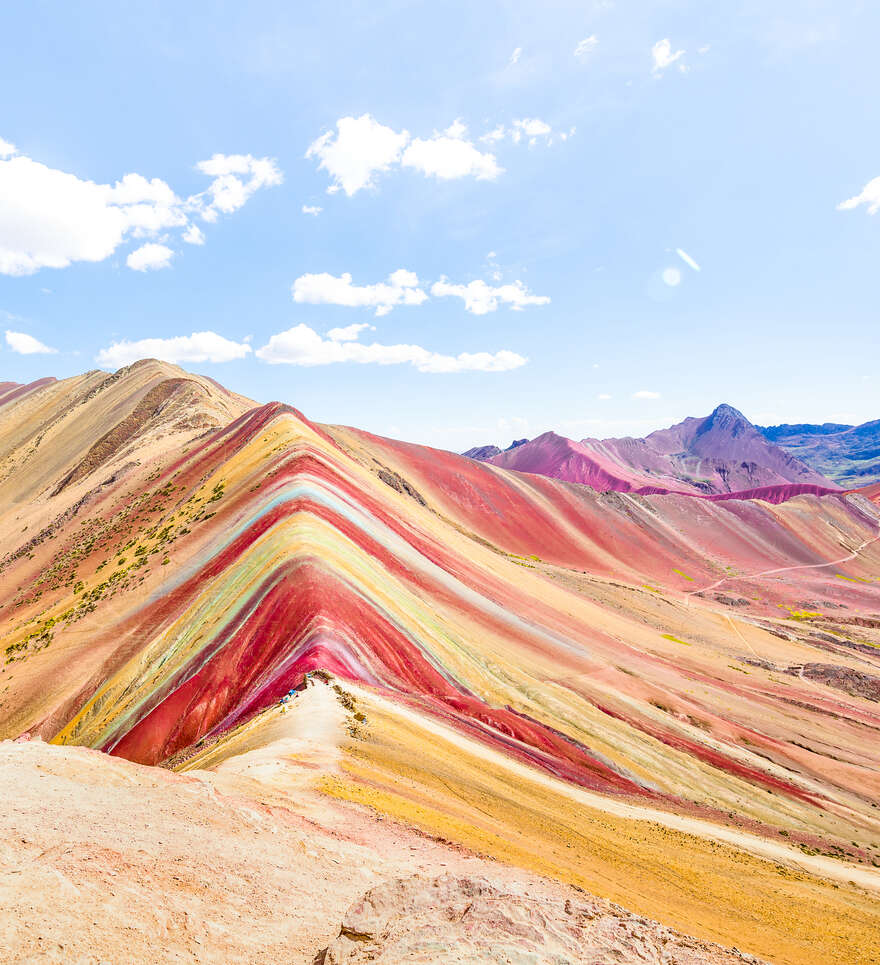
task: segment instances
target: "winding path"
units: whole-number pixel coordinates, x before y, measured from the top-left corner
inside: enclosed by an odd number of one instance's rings
[[[732,580],[749,580],[780,573],[798,570],[823,568],[842,564],[850,561],[857,557],[866,547],[880,540],[880,528],[876,534],[861,543],[858,548],[848,555],[836,560],[813,564],[801,564],[762,571],[757,573],[734,576],[726,576],[707,586],[687,592],[688,601],[691,596],[713,590],[725,583]]]

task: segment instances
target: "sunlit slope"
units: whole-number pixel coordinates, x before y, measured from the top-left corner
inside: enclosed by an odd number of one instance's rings
[[[510,755],[417,708],[351,682],[315,679],[284,713],[274,706],[229,731],[177,766],[186,773],[211,771],[220,789],[248,789],[266,804],[317,813],[310,802],[316,787],[332,798],[364,805],[438,839],[463,843],[474,851],[572,884],[678,926],[690,934],[736,946],[777,963],[877,962],[875,934],[880,910],[877,872],[802,848],[785,836],[766,836],[746,827],[723,826],[694,814],[671,813],[649,801],[634,801],[588,791],[512,759]],[[329,727],[328,715],[346,726]],[[336,707],[335,715],[322,698],[326,695]]]
[[[170,435],[185,436],[223,425],[254,404],[207,378],[188,373],[175,366],[154,360],[143,360],[112,374],[98,370],[64,380],[46,379],[3,392],[0,385],[0,507],[8,502],[29,503],[62,492],[123,453],[136,439],[140,447],[159,444]],[[140,458],[140,453],[129,452],[130,458]]]
[[[786,837],[769,838],[688,816],[673,816],[648,804],[624,804],[613,798],[592,794],[516,765],[510,758],[392,703],[355,691],[357,706],[367,719],[347,747],[338,774],[327,777],[323,787],[332,796],[370,806],[436,836],[462,842],[480,853],[560,879],[623,904],[644,915],[658,917],[694,935],[740,948],[774,963],[878,962],[876,937],[880,923],[878,875],[792,845]]]

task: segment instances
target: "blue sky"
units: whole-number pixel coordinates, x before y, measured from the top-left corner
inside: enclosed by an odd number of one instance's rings
[[[0,328],[0,379],[22,381],[122,364],[144,347],[257,399],[293,402],[311,417],[454,449],[555,429],[572,437],[640,434],[730,401],[755,421],[863,421],[880,417],[876,388],[880,235],[880,148],[877,4],[847,2],[748,2],[370,3],[40,3],[5,5],[0,15],[5,54],[0,64]]]

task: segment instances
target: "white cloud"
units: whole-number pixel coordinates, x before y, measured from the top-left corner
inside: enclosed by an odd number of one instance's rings
[[[307,205],[303,205],[301,210],[303,214],[314,216],[318,215],[322,212],[323,208],[320,206]]]
[[[572,127],[567,131],[553,131],[551,125],[539,118],[520,118],[513,120],[509,128],[500,123],[494,128],[481,136],[479,140],[484,143],[495,144],[509,138],[513,143],[518,144],[524,140],[532,147],[537,143],[539,138],[543,138],[548,146],[553,143],[555,136],[564,141],[575,134],[576,128]]]
[[[25,355],[36,354],[57,354],[57,349],[51,347],[46,345],[27,333],[16,332],[7,330],[5,333],[6,342],[10,349],[16,353]]]
[[[169,267],[174,254],[173,250],[164,245],[155,243],[147,243],[129,254],[126,260],[127,267],[137,271],[144,272],[150,270],[157,270]]]
[[[661,394],[657,392],[646,390],[641,390],[633,393],[632,399],[645,400],[655,400],[661,398]]]
[[[699,55],[705,55],[712,47],[708,44],[699,47],[697,51]]]
[[[452,373],[466,371],[480,371],[493,372],[510,370],[526,364],[527,359],[511,351],[464,353],[454,356],[436,353],[419,346],[406,344],[386,345],[379,343],[363,344],[356,341],[342,341],[323,338],[308,325],[300,324],[284,332],[271,336],[267,344],[256,350],[257,357],[271,364],[290,364],[304,366],[314,366],[347,362],[384,365],[411,364],[421,372],[440,373]]]
[[[231,341],[211,331],[204,331],[189,335],[166,338],[150,338],[134,341],[123,340],[112,344],[98,353],[95,361],[102,367],[118,368],[143,358],[157,358],[171,363],[224,362],[243,358],[252,350],[248,344]]]
[[[209,222],[217,219],[218,212],[236,211],[259,187],[280,182],[281,175],[271,158],[255,159],[249,155],[217,156],[196,166],[214,179],[205,192],[182,199],[163,180],[129,172],[114,184],[99,184],[47,166],[17,152],[13,146],[4,140],[0,146],[0,237],[0,274],[27,275],[44,268],[64,268],[77,261],[99,262],[108,258],[127,240],[161,237],[171,230],[179,230],[184,240],[197,244],[205,238],[189,219],[196,213]]]
[[[251,155],[234,155],[214,154],[211,159],[197,162],[196,169],[214,179],[204,192],[189,199],[189,204],[197,207],[203,219],[210,222],[216,221],[218,213],[231,213],[242,207],[256,191],[264,187],[280,185],[284,177],[273,158],[256,158]],[[206,196],[211,200],[205,205],[203,200]]]
[[[398,132],[381,124],[367,113],[358,118],[346,117],[337,120],[336,130],[325,133],[308,147],[306,158],[319,157],[319,169],[326,169],[334,180],[327,193],[343,190],[349,197],[363,189],[375,186],[375,175],[389,171],[394,166],[408,167],[443,180],[473,177],[479,180],[495,180],[503,171],[492,154],[480,152],[466,136],[467,129],[459,119],[442,132],[436,132],[429,138],[412,138],[407,130]]]
[[[306,158],[318,157],[320,161],[318,169],[325,169],[335,181],[327,191],[333,193],[341,188],[349,197],[365,187],[372,187],[375,174],[387,171],[399,161],[404,148],[411,138],[407,131],[398,132],[377,122],[369,113],[358,118],[348,117],[340,118],[336,124],[336,131],[329,131],[314,141],[306,151]]]
[[[526,118],[522,119],[515,119],[513,122],[512,139],[518,144],[522,136],[529,138],[531,143],[534,143],[537,137],[548,137],[552,132],[550,125],[543,121],[537,118]]]
[[[350,307],[375,307],[377,316],[385,315],[397,305],[419,305],[427,299],[426,293],[420,289],[417,274],[405,269],[400,269],[389,275],[387,282],[362,286],[353,285],[351,273],[344,273],[338,277],[325,273],[303,275],[296,279],[292,287],[294,302],[312,304],[332,304]]]
[[[574,51],[574,56],[578,58],[584,57],[595,49],[598,44],[598,39],[594,34],[581,40],[577,45]]]
[[[880,208],[880,177],[876,177],[867,183],[859,194],[838,204],[836,210],[852,210],[863,204],[867,205],[868,214],[875,215]]]
[[[653,63],[652,72],[659,75],[664,70],[680,59],[685,53],[684,49],[673,52],[670,40],[666,38],[656,42],[652,48],[652,55]]]
[[[205,241],[205,236],[201,229],[196,224],[190,224],[182,236],[182,240],[187,243],[195,245],[203,245]]]
[[[514,65],[518,62],[520,58],[522,53],[522,47],[518,47],[513,50],[509,61],[510,65]]]
[[[676,248],[675,251],[681,259],[695,271],[700,272],[701,268],[699,264],[686,252],[680,248]]]
[[[664,283],[670,287],[675,287],[679,285],[681,281],[681,273],[679,269],[674,267],[668,267],[662,271],[661,276]]]
[[[495,143],[504,139],[507,134],[507,132],[503,124],[499,124],[493,129],[480,137],[480,142],[491,143]]]
[[[476,280],[466,284],[452,284],[445,277],[431,286],[431,294],[438,297],[455,296],[463,299],[467,311],[480,316],[496,310],[500,303],[504,303],[516,310],[520,310],[530,305],[547,305],[551,299],[547,296],[539,296],[531,294],[521,281],[494,287],[481,280]]]
[[[125,216],[126,228],[136,238],[153,236],[167,229],[187,225],[187,216],[183,211],[184,204],[166,183],[157,178],[149,180],[140,174],[128,173],[107,192],[108,201],[120,207]]]
[[[600,393],[597,397],[598,400],[605,401],[609,400],[613,397],[609,394],[605,393]]]
[[[397,305],[416,306],[429,299],[415,272],[402,268],[391,273],[386,281],[367,285],[354,285],[350,272],[337,276],[327,273],[304,274],[295,280],[291,290],[294,301],[303,304],[331,304],[349,307],[373,307],[377,316],[387,315]],[[550,297],[532,294],[520,280],[494,287],[482,280],[471,281],[467,284],[453,284],[444,276],[429,289],[434,297],[459,296],[465,303],[465,309],[474,314],[482,315],[496,310],[500,304],[506,304],[517,311],[531,305],[542,305],[550,303]]]
[[[495,180],[503,171],[493,154],[480,152],[466,136],[467,128],[457,119],[444,133],[436,133],[429,139],[414,139],[405,150],[400,163],[405,167],[410,167],[420,171],[427,176],[433,176],[445,181],[471,176],[478,180]]]
[[[64,268],[74,261],[103,261],[122,243],[129,226],[124,206],[112,203],[112,188],[108,185],[100,185],[48,167],[20,154],[0,163],[0,273],[11,275],[26,275],[45,267]]]
[[[367,323],[355,323],[344,327],[339,327],[331,329],[327,332],[327,338],[336,342],[345,342],[356,341],[362,331],[367,330],[375,331],[375,327]]]

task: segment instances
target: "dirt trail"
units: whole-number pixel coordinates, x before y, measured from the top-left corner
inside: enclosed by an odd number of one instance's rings
[[[704,587],[689,591],[686,595],[688,599],[692,596],[709,592],[730,581],[739,581],[750,580],[786,572],[814,569],[819,569],[838,565],[848,562],[854,559],[870,545],[880,540],[880,530],[874,536],[862,542],[857,549],[842,558],[826,562],[814,564],[803,564],[766,570],[755,573],[732,576],[726,576]]]

